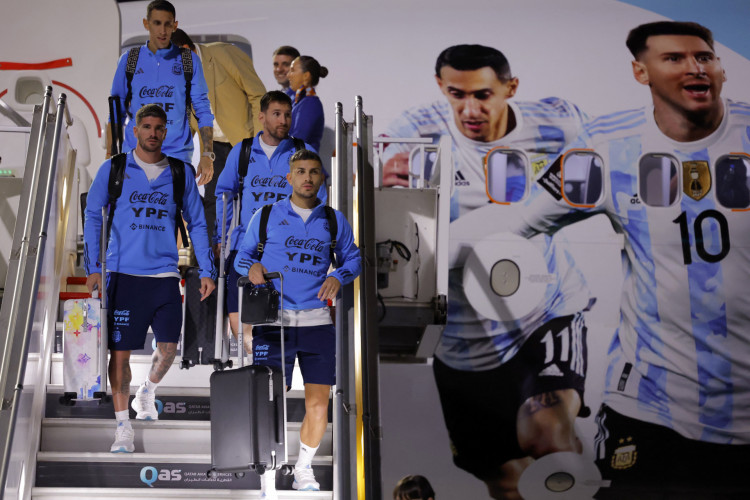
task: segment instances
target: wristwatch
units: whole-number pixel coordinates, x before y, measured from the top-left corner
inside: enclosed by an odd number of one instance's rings
[[[206,151],[202,152],[202,157],[209,157],[212,162],[215,161],[215,157],[216,159],[214,152],[204,152]]]

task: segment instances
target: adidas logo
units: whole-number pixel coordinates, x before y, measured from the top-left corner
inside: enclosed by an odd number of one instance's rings
[[[254,163],[256,162],[255,158],[251,156],[248,163]]]
[[[290,225],[288,221],[285,219],[283,220],[278,224],[281,225]]]
[[[542,370],[539,374],[539,376],[547,376],[562,377],[563,375],[562,371],[560,370],[556,364],[552,364]]]
[[[138,69],[135,73],[135,75],[142,74],[144,73],[144,70],[142,68],[138,68]]]
[[[470,185],[469,181],[466,180],[462,172],[460,171],[456,171],[454,178],[454,184],[457,186],[468,186]]]

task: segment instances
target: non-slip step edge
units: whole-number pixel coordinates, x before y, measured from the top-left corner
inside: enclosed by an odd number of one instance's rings
[[[195,489],[158,489],[148,490],[141,488],[80,488],[36,487],[31,490],[31,500],[43,499],[48,500],[93,499],[100,500],[104,499],[111,500],[132,500],[136,498],[140,500],[157,500],[178,498],[187,500],[210,499],[260,499],[260,492],[256,490],[231,490],[225,489],[201,490],[197,493]],[[310,492],[301,492],[285,490],[278,491],[280,500],[331,500],[334,494],[330,491]]]

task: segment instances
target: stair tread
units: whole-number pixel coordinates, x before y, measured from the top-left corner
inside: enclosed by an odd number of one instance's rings
[[[152,491],[147,488],[92,488],[70,487],[33,487],[31,493],[32,500],[44,498],[48,500],[68,498],[79,499],[89,498],[96,499],[106,498],[110,500],[131,500],[136,497],[140,500],[151,500],[177,498],[195,498],[196,490],[192,488],[177,488],[169,489],[161,488],[156,491]],[[260,490],[203,489],[200,494],[201,498],[248,499],[260,499]],[[279,499],[333,499],[332,491],[308,492],[300,492],[292,490],[279,490]]]

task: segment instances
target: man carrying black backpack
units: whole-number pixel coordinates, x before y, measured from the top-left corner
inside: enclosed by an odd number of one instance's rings
[[[216,187],[216,226],[213,243],[217,246],[222,233],[221,226],[223,206],[222,196],[224,192],[238,198],[240,208],[236,226],[230,236],[230,253],[226,261],[227,284],[225,309],[229,315],[231,328],[236,337],[238,329],[238,307],[237,280],[241,277],[235,270],[233,262],[252,215],[264,206],[289,197],[293,191],[286,178],[289,171],[289,159],[297,150],[313,148],[303,142],[288,135],[291,124],[291,99],[283,91],[268,91],[261,99],[259,120],[263,128],[255,137],[245,139],[233,147],[228,156],[224,169],[219,177]],[[244,328],[246,352],[250,353],[252,344],[251,326]],[[324,205],[327,200],[327,192],[324,182],[316,193]],[[227,232],[233,217],[233,208],[231,204],[227,208]]]
[[[136,112],[134,132],[138,144],[132,151],[114,156],[102,164],[88,193],[84,231],[85,259],[88,289],[101,288],[100,237],[103,222],[102,209],[109,204],[109,231],[107,255],[107,295],[109,306],[108,323],[110,358],[109,373],[117,426],[111,452],[134,452],[134,434],[129,421],[128,405],[131,377],[129,362],[131,351],[143,348],[148,328],[152,327],[157,344],[150,373],[137,392],[132,404],[137,419],[158,420],[154,396],[156,387],[171,366],[180,334],[182,319],[182,306],[179,288],[178,255],[175,237],[178,226],[185,240],[182,218],[187,221],[199,266],[201,279],[200,293],[202,301],[213,292],[216,273],[207,236],[204,214],[192,166],[162,153],[161,147],[167,132],[167,115],[161,107],[150,103]]]

